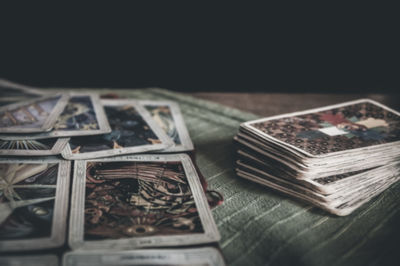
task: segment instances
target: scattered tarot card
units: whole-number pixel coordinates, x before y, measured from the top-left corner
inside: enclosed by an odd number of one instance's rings
[[[49,96],[22,102],[20,102],[0,107],[0,133],[28,133],[43,132],[51,130],[58,117],[65,107],[70,96],[66,94],[56,94],[58,95]]]
[[[92,136],[74,137],[71,138],[62,153],[62,156],[67,159],[82,159],[97,158],[122,154],[139,153],[164,149],[173,145],[172,141],[150,116],[150,115],[137,101],[124,99],[125,100],[102,100],[105,111],[112,130],[110,134]]]
[[[34,250],[58,247],[64,244],[65,239],[70,175],[70,161],[48,158],[46,159],[26,159],[22,160],[12,159],[0,159],[0,252],[13,251]]]
[[[181,112],[179,107],[176,103],[168,101],[150,101],[144,100],[139,102],[150,112],[152,117],[157,123],[174,142],[175,146],[169,148],[164,151],[171,152],[176,152],[189,151],[193,150],[193,144],[191,140],[187,129]]]
[[[79,160],[75,162],[69,237],[69,244],[72,249],[133,249],[145,247],[180,246],[216,242],[220,237],[197,173],[188,155],[184,154],[170,154],[168,155],[150,155],[124,156],[91,160]]]
[[[0,139],[0,155],[9,156],[43,156],[56,155],[61,154],[68,142],[68,138],[59,138],[61,139],[53,138],[48,139],[24,140],[8,140]]]
[[[0,265],[5,266],[57,266],[59,265],[59,261],[57,256],[55,255],[15,255],[13,256],[0,256]]]
[[[39,139],[61,137],[81,136],[90,135],[94,135],[110,133],[111,129],[98,95],[94,93],[70,93],[70,98],[65,108],[58,118],[53,127],[53,131],[35,134],[12,134],[0,136],[1,139],[18,140]]]
[[[112,266],[127,265],[154,266],[158,265],[169,266],[174,266],[178,265],[185,266],[225,266],[224,260],[220,252],[216,248],[208,247],[202,248],[167,249],[146,249],[127,251],[78,251],[66,253],[63,258],[63,266]]]
[[[47,92],[41,90],[22,85],[18,84],[2,79],[0,79],[0,106],[1,106],[21,101],[25,101],[34,98],[43,97],[46,93]]]

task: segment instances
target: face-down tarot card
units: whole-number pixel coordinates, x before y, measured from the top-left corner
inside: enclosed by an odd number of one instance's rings
[[[164,149],[174,144],[172,141],[155,122],[151,118],[150,114],[139,104],[134,100],[102,100],[105,111],[112,130],[110,134],[92,136],[76,137],[72,137],[62,153],[62,156],[67,159],[80,159],[97,158],[121,154],[138,153]]]
[[[137,155],[91,160],[78,160],[75,165],[71,212],[69,243],[72,249],[132,249],[144,247],[169,246],[176,246],[206,243],[218,241],[219,235],[198,176],[189,156],[182,154],[172,154],[168,155]]]
[[[264,139],[275,144],[289,149],[294,152],[299,152],[303,156],[312,158],[357,151],[363,149],[367,152],[373,148],[386,147],[391,147],[400,144],[400,113],[379,103],[369,99],[362,99],[340,104],[298,112],[270,117],[247,122],[243,123],[242,126]]]
[[[64,242],[65,238],[66,219],[67,215],[70,172],[70,161],[48,158],[46,159],[26,159],[22,160],[12,159],[0,159],[0,251],[17,251],[43,249],[61,246]]]

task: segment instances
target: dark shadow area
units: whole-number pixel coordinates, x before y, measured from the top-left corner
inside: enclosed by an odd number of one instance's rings
[[[158,87],[187,92],[276,92],[355,93],[392,93],[399,87],[396,36],[389,26],[397,25],[389,19],[379,20],[374,14],[355,19],[351,10],[347,10],[350,21],[345,20],[346,16],[316,14],[314,19],[294,9],[275,19],[271,18],[261,9],[253,14],[245,11],[240,4],[235,12],[228,11],[231,6],[189,7],[183,12],[173,9],[168,4],[128,7],[116,10],[108,6],[99,9],[83,7],[68,10],[67,6],[50,13],[47,9],[33,11],[28,7],[21,11],[20,7],[4,8],[1,48],[0,77],[28,85],[42,87],[140,88],[145,87]]]

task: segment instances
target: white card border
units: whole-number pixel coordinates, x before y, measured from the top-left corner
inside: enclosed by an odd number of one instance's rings
[[[131,249],[147,247],[175,246],[201,244],[206,243],[215,242],[219,240],[220,236],[209,206],[198,175],[192,162],[189,156],[185,154],[164,154],[152,155],[149,154],[145,155],[137,155],[123,156],[90,160],[79,160],[75,162],[73,181],[73,185],[69,231],[69,246],[73,249]],[[183,235],[138,237],[134,238],[122,238],[114,240],[84,241],[84,212],[85,196],[86,168],[87,162],[111,162],[114,161],[160,162],[177,161],[181,161],[194,198],[195,202],[203,228],[204,233],[185,234]]]
[[[34,250],[52,248],[61,246],[65,243],[68,208],[69,189],[70,177],[71,162],[64,160],[50,158],[38,159],[12,159],[0,158],[0,163],[53,163],[57,163],[59,164],[58,168],[57,183],[53,217],[51,233],[51,237],[41,238],[35,238],[19,240],[4,240],[0,241],[0,252],[11,251],[15,251]]]
[[[61,153],[67,144],[68,142],[68,138],[58,138],[50,150],[32,150],[12,149],[0,149],[0,155],[3,156],[41,156],[56,155],[61,154]],[[3,139],[0,136],[0,139],[8,141],[10,141],[11,140]]]
[[[36,98],[32,100],[20,102],[15,103],[3,106],[0,107],[0,112],[3,112],[10,108],[16,108],[22,106],[28,105],[35,102],[44,100],[56,97],[61,96],[54,107],[51,111],[51,113],[45,120],[41,127],[26,127],[22,128],[8,127],[0,127],[0,133],[30,133],[45,132],[51,130],[58,117],[64,109],[69,99],[69,94],[58,93],[52,95],[39,98]]]
[[[69,101],[74,97],[89,97],[93,107],[97,120],[100,129],[88,130],[52,130],[52,131],[35,134],[26,134],[10,135],[12,134],[4,135],[0,135],[0,139],[11,140],[22,140],[53,138],[79,136],[94,135],[110,133],[111,129],[107,118],[105,114],[104,109],[100,102],[100,98],[97,93],[89,92],[71,92]],[[69,100],[67,104],[68,106]]]
[[[64,254],[63,259],[63,266],[75,266],[79,265],[69,261],[75,257],[77,261],[81,257],[89,256],[89,259],[85,259],[85,263],[93,263],[93,265],[104,266],[112,264],[116,266],[121,265],[143,265],[142,263],[150,265],[173,265],[177,264],[182,265],[189,265],[198,264],[212,266],[224,266],[226,265],[220,251],[213,247],[201,247],[199,248],[164,249],[146,249],[126,251],[111,251],[107,250],[101,251],[74,251]],[[141,258],[136,262],[131,260],[127,261],[119,261],[118,258],[126,256],[138,256]],[[93,262],[90,262],[90,257],[94,258]]]
[[[65,147],[61,154],[63,158],[70,160],[77,160],[98,158],[125,154],[142,153],[151,151],[160,150],[167,148],[173,145],[173,142],[165,133],[156,123],[151,117],[151,115],[139,104],[137,100],[127,99],[119,99],[117,100],[101,100],[103,107],[108,106],[119,106],[128,105],[133,106],[138,113],[139,113],[150,128],[155,134],[161,142],[160,144],[148,144],[144,145],[125,148],[117,149],[111,149],[99,151],[81,153],[77,154],[73,154],[69,142]]]
[[[178,104],[171,101],[141,100],[140,99],[139,103],[146,108],[146,106],[168,106],[171,111],[172,118],[178,133],[181,143],[180,145],[175,144],[175,146],[168,148],[163,151],[168,152],[172,152],[193,151],[194,147],[187,128],[180,109]]]

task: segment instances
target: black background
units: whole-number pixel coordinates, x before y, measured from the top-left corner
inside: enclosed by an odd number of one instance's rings
[[[82,6],[54,6],[50,4],[40,7],[30,4],[1,7],[1,42],[0,77],[29,85],[43,87],[109,87],[113,88],[160,87],[188,92],[201,91],[227,91],[332,92],[344,93],[353,92],[373,92],[394,93],[400,86],[399,71],[397,14],[389,14],[395,7],[357,6],[294,6],[280,7],[244,5],[188,5],[183,2],[177,3],[152,2],[147,5],[132,5],[110,4]]]

